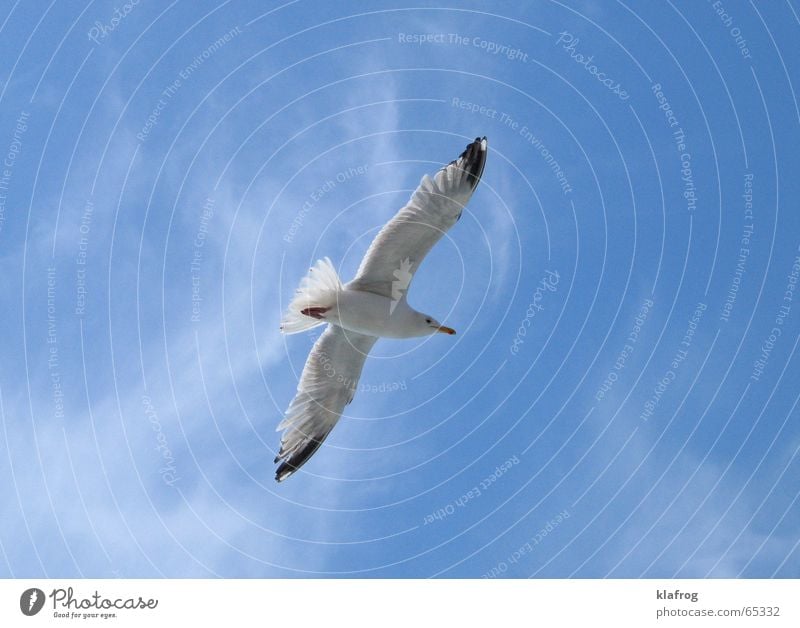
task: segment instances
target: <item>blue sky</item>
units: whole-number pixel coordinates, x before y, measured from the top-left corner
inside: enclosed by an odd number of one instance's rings
[[[0,10],[0,184],[1,328],[0,431],[0,573],[7,577],[800,577],[800,427],[798,423],[800,224],[796,210],[800,112],[797,101],[799,7],[793,2],[531,2],[517,7],[480,2],[361,3],[141,2],[7,3]],[[317,331],[285,338],[277,332],[281,312],[308,266],[327,255],[348,280],[377,230],[406,200],[422,175],[457,157],[469,139],[488,135],[490,152],[483,180],[462,219],[429,255],[413,283],[409,302],[458,330],[458,336],[379,341],[365,367],[360,392],[322,449],[288,482],[273,482],[276,430]]]

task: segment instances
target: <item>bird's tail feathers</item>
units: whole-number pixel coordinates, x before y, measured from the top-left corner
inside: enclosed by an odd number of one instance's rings
[[[281,332],[285,334],[294,334],[324,324],[326,320],[304,314],[303,311],[323,309],[331,307],[337,303],[338,294],[343,288],[341,281],[330,259],[326,257],[317,261],[302,280],[281,322]]]

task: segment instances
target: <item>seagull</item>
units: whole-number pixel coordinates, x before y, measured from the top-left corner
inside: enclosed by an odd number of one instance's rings
[[[426,174],[408,202],[381,230],[371,244],[353,280],[343,285],[329,257],[319,260],[302,280],[281,322],[282,334],[295,334],[327,323],[327,328],[315,343],[305,364],[294,398],[277,430],[283,430],[280,449],[274,461],[278,465],[275,478],[279,483],[289,477],[315,453],[338,421],[345,406],[352,401],[367,356],[379,337],[398,338],[422,337],[436,333],[455,334],[455,330],[443,325],[432,316],[414,310],[406,303],[407,292],[414,274],[428,252],[459,219],[482,176],[487,154],[487,137],[480,137],[471,142],[459,157],[441,169],[432,178]]]

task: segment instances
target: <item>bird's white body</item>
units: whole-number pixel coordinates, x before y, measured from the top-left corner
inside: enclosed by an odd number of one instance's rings
[[[278,429],[284,431],[276,462],[281,462],[275,474],[278,482],[287,478],[311,457],[338,421],[345,406],[352,400],[366,357],[379,337],[408,338],[430,335],[439,332],[455,334],[454,330],[411,308],[406,301],[406,293],[414,274],[427,253],[458,220],[482,176],[488,146],[485,138],[476,138],[457,159],[441,169],[433,177],[425,176],[407,204],[380,231],[370,246],[353,280],[343,285],[330,259],[319,260],[303,279],[282,320],[281,331],[287,334],[296,333],[324,324],[329,324],[312,349],[298,384],[297,393]]]
[[[426,317],[409,306],[404,298],[395,300],[369,292],[346,288],[338,292],[335,304],[323,316],[323,320],[348,330],[371,336],[393,338],[409,338],[429,335],[433,331],[424,321]]]

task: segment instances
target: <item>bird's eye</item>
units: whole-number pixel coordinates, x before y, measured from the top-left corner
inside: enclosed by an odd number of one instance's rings
[[[431,323],[431,319],[429,318],[427,318],[426,321],[426,323],[430,324]]]

